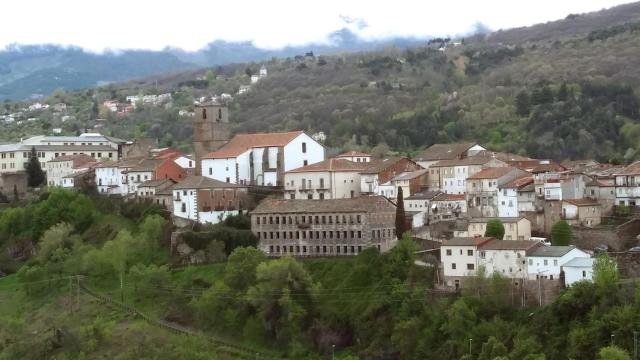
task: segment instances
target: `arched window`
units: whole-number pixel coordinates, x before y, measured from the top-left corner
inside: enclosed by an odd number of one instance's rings
[[[207,114],[206,109],[202,109],[202,119],[207,119]]]

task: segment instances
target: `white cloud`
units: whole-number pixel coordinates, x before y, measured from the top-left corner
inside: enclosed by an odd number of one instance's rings
[[[412,0],[380,1],[344,0],[300,1],[286,0],[269,2],[256,0],[233,1],[189,0],[172,1],[128,0],[58,0],[21,0],[3,3],[0,25],[0,48],[12,43],[29,44],[50,43],[79,46],[92,50],[140,48],[157,50],[169,46],[178,47],[188,50],[197,50],[216,39],[253,41],[257,46],[270,48],[326,41],[326,35],[347,25],[366,38],[377,38],[394,35],[435,36],[457,34],[468,30],[478,21],[494,29],[524,26],[564,18],[567,14],[593,11],[627,2],[618,0],[540,0],[536,1],[496,0],[436,1]],[[344,19],[355,20],[349,24]]]

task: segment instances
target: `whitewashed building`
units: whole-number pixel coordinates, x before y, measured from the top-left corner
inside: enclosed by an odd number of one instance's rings
[[[563,265],[576,258],[590,258],[589,254],[573,246],[541,246],[527,256],[527,269],[528,279],[535,280],[539,278],[552,280],[560,278],[560,274],[562,270]]]
[[[519,217],[521,207],[519,202],[522,196],[522,192],[520,190],[528,186],[533,184],[533,178],[530,176],[525,176],[498,186],[498,217]],[[531,191],[528,193],[531,197],[531,203],[523,204],[521,208],[527,208],[531,207],[531,211],[533,211],[533,204],[534,198],[533,193],[533,189],[531,186]]]
[[[138,158],[136,159],[129,159],[118,161],[109,161],[103,162],[96,166],[95,170],[96,186],[98,190],[101,194],[114,195],[124,195],[129,194],[128,183],[126,172],[137,165],[142,159]]]
[[[328,159],[323,161],[285,172],[284,181],[284,197],[287,199],[328,199],[351,198],[356,197],[360,195],[360,171],[364,170],[365,164],[343,159]]]
[[[440,257],[444,278],[444,283],[446,286],[458,288],[462,286],[464,281],[467,277],[477,275],[478,265],[478,257],[477,253],[478,247],[492,240],[492,238],[476,237],[461,237],[443,241],[440,250]]]
[[[595,259],[586,257],[576,257],[562,265],[562,269],[564,272],[565,286],[569,287],[579,281],[593,281],[593,267]]]
[[[74,185],[73,177],[67,177],[70,175],[83,172],[87,170],[96,164],[96,160],[88,155],[80,154],[72,155],[60,156],[49,161],[46,164],[47,182],[48,186],[63,187],[73,187]]]
[[[467,178],[466,189],[469,215],[472,217],[496,217],[499,215],[498,206],[498,198],[499,186],[515,180],[528,174],[526,171],[511,167],[496,167],[492,168],[486,168],[475,174]]]
[[[284,172],[316,163],[324,160],[325,150],[322,145],[301,131],[280,133],[240,134],[235,136],[218,150],[203,157],[202,162],[202,175],[220,181],[235,184],[241,184],[267,186],[282,186],[284,182]]]
[[[614,173],[615,181],[616,205],[624,205],[634,207],[640,206],[640,161],[636,161],[615,174]]]
[[[535,252],[537,248],[544,245],[537,241],[521,240],[509,241],[493,240],[489,242],[481,245],[478,250],[479,254],[479,265],[484,267],[487,275],[497,273],[505,277],[513,279],[527,279],[527,265],[526,258],[528,254]]]
[[[491,167],[507,167],[506,163],[495,158],[483,156],[473,156],[460,159],[446,160],[442,160],[430,166],[430,172],[432,169],[435,173],[430,186],[431,189],[439,189],[448,194],[466,194],[466,182],[467,178],[479,172],[483,169]],[[437,183],[435,177],[439,175]],[[431,172],[428,174],[431,176]]]
[[[369,154],[364,153],[356,151],[349,151],[336,156],[337,159],[345,159],[354,162],[367,162],[365,163],[371,162],[372,158],[373,157]]]
[[[172,187],[173,199],[173,215],[176,217],[201,223],[208,223],[215,224],[220,222],[230,215],[236,215],[246,207],[247,195],[247,187],[243,185],[232,184],[201,176],[187,176],[186,178]]]

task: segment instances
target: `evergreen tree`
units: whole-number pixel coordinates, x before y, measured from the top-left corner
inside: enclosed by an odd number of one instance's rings
[[[498,219],[492,219],[487,222],[487,224],[485,233],[485,237],[492,237],[501,240],[503,239],[505,231],[503,223]]]
[[[32,187],[37,187],[41,185],[45,182],[45,175],[41,167],[40,163],[38,159],[36,150],[34,145],[30,153],[30,157],[26,169],[28,180],[28,186],[34,188]]]
[[[561,220],[554,224],[551,230],[551,239],[552,245],[557,246],[566,246],[570,244],[572,236],[570,226],[565,220]]]
[[[406,225],[406,221],[404,208],[403,193],[402,187],[398,187],[397,198],[396,218],[395,220],[396,234],[399,239],[405,232],[409,230]]]
[[[558,101],[566,101],[568,98],[568,91],[567,87],[566,82],[563,82],[560,87],[559,89],[556,97]]]
[[[16,202],[16,204],[19,200],[19,195],[18,191],[17,186],[15,183],[13,189],[14,202]]]
[[[530,99],[528,94],[526,91],[522,91],[517,94],[516,99],[516,114],[522,117],[526,117],[529,116],[531,104],[530,103]]]

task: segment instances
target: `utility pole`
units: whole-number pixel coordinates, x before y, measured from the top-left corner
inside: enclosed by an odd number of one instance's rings
[[[76,275],[76,279],[77,283],[76,290],[77,306],[78,312],[80,309],[80,275]]]
[[[638,347],[637,344],[637,331],[633,331],[634,343],[634,355],[633,359],[636,360],[637,360]]]
[[[472,357],[472,338],[469,338],[469,359],[473,358]]]
[[[69,312],[72,313],[73,313],[73,291],[72,293],[73,287],[73,279],[70,275],[69,278]]]

